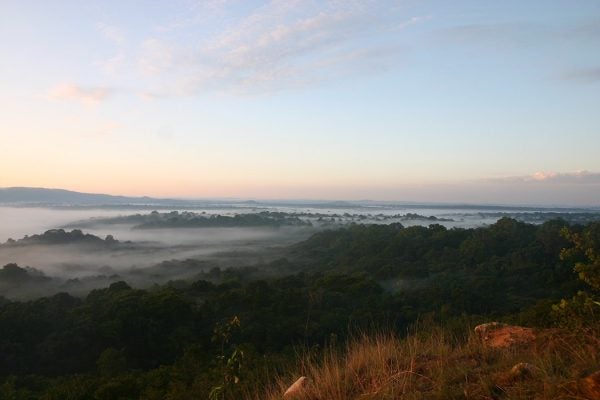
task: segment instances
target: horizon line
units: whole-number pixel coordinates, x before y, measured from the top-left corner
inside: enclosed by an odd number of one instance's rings
[[[312,202],[323,203],[333,203],[340,202],[358,205],[362,203],[379,203],[379,205],[402,205],[406,206],[415,205],[424,206],[428,205],[435,206],[447,206],[458,207],[462,206],[471,207],[477,206],[494,207],[506,207],[517,208],[521,207],[551,209],[555,208],[576,209],[600,209],[600,204],[579,205],[573,204],[512,203],[490,202],[478,202],[474,203],[462,201],[453,202],[449,201],[390,200],[362,199],[355,200],[339,198],[334,199],[314,198],[304,198],[284,197],[278,198],[256,197],[184,197],[170,196],[166,197],[145,195],[130,195],[95,192],[87,192],[62,188],[50,187],[11,186],[9,187],[0,187],[0,190],[19,189],[25,189],[59,191],[67,192],[85,195],[92,195],[139,199],[147,199],[163,201],[185,201],[189,202],[198,201],[230,201],[247,202],[251,201],[268,203],[285,202],[304,202],[304,204]],[[32,204],[25,202],[20,202],[24,204]],[[96,205],[109,205],[100,203]],[[46,204],[53,204],[50,201]]]

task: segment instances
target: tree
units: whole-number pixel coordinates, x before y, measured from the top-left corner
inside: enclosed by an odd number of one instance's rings
[[[571,242],[572,247],[561,250],[561,259],[573,262],[575,271],[581,280],[589,286],[586,291],[580,291],[569,301],[564,299],[558,304],[553,307],[561,322],[570,325],[589,325],[597,323],[600,312],[600,223],[596,222],[588,225],[580,231],[564,228],[562,233]]]

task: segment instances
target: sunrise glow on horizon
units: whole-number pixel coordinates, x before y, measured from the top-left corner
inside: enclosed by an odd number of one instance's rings
[[[0,187],[20,186],[57,188],[96,193],[181,198],[348,199],[488,203],[600,205],[600,3],[594,0],[478,1],[391,0],[335,1],[285,0],[262,1],[218,0],[179,1],[144,4],[126,1],[88,2],[3,1],[0,5],[1,54],[0,75]]]

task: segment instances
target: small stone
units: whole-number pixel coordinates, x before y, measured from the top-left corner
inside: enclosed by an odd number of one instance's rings
[[[581,390],[586,397],[591,400],[600,400],[600,371],[595,371],[597,372],[591,374],[584,378],[580,382],[580,386]]]
[[[474,328],[475,333],[477,333],[480,338],[483,339],[486,337],[488,333],[496,329],[502,328],[502,327],[506,326],[505,324],[498,322],[493,321],[495,322],[484,323],[479,325]]]
[[[520,379],[524,379],[532,377],[539,373],[539,369],[533,364],[524,362],[520,362],[512,367],[510,371],[510,376],[513,380]]]
[[[296,381],[286,390],[284,394],[284,398],[292,398],[298,395],[303,392],[307,385],[309,381],[308,377],[302,376]]]

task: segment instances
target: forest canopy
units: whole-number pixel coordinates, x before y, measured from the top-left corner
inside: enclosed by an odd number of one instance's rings
[[[219,383],[219,358],[232,349],[243,349],[246,363],[254,366],[255,379],[264,379],[261,368],[292,359],[296,346],[320,346],[334,342],[342,343],[351,333],[387,329],[403,334],[411,323],[424,318],[452,325],[456,321],[481,321],[491,318],[546,325],[555,323],[552,305],[573,297],[586,286],[573,270],[574,265],[585,280],[595,284],[596,252],[600,243],[599,222],[582,226],[556,220],[535,226],[504,217],[492,226],[472,229],[447,229],[439,225],[406,227],[399,224],[381,225],[358,225],[317,233],[307,240],[288,249],[287,257],[262,266],[267,271],[282,271],[279,275],[259,276],[244,269],[215,269],[189,281],[178,281],[144,290],[133,288],[125,282],[112,283],[108,288],[92,290],[86,297],[75,297],[65,293],[24,302],[0,300],[0,374],[5,382],[4,389],[25,399],[45,395],[49,398],[61,398],[61,393],[79,393],[72,398],[115,398],[113,390],[123,394],[120,398],[135,398],[154,391],[164,396],[169,389],[164,380],[175,380],[185,386],[199,381],[206,391]],[[15,265],[9,265],[0,270],[0,280],[7,281],[29,276],[32,272]],[[215,342],[215,330],[234,318],[240,322],[226,342]],[[589,296],[594,296],[598,288],[592,285]]]

